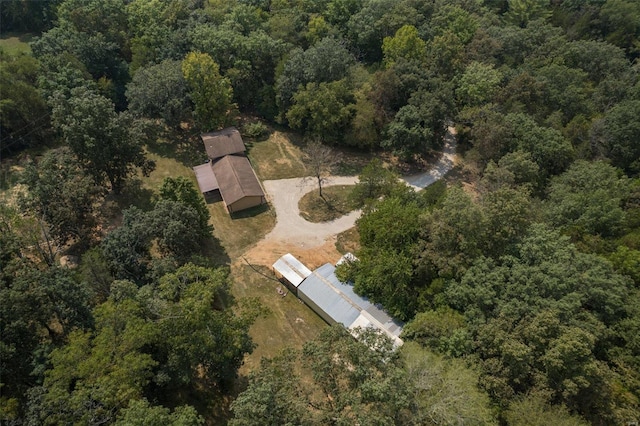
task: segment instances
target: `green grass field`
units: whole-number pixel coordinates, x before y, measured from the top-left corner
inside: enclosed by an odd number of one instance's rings
[[[13,55],[23,53],[30,53],[31,51],[30,47],[28,43],[34,39],[34,35],[30,33],[5,33],[0,36],[0,49],[4,50],[5,52]]]
[[[320,197],[318,188],[306,194],[300,199],[299,206],[301,216],[308,221],[316,223],[330,221],[349,213],[358,207],[350,199],[350,195],[355,185],[336,185],[323,188],[323,195],[324,199]]]

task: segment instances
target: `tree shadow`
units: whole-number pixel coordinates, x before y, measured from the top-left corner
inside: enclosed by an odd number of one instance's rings
[[[206,259],[211,261],[212,266],[225,266],[230,265],[231,259],[218,238],[212,236],[204,240],[201,246],[201,253]]]
[[[238,212],[230,213],[230,217],[234,220],[236,219],[240,219],[254,217],[271,210],[269,203],[267,203],[244,210]]]
[[[107,203],[110,210],[115,210],[115,213],[120,213],[124,210],[133,206],[145,211],[150,211],[153,207],[153,200],[154,192],[150,189],[143,187],[141,178],[133,177],[128,180],[121,192],[117,194],[113,193],[109,193],[105,198],[105,202]],[[106,213],[110,215],[110,211]]]
[[[203,163],[208,159],[200,137],[200,132],[192,129],[188,130],[177,130],[166,127],[163,128],[158,128],[156,137],[152,137],[147,144],[148,151],[161,157],[174,159],[188,167],[192,167]]]

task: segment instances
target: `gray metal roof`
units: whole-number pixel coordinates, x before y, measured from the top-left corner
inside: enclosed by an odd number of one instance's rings
[[[309,269],[291,254],[287,253],[275,262],[272,266],[274,270],[285,278],[289,282],[296,287],[300,285],[304,279],[311,275],[313,273]]]
[[[346,328],[353,329],[359,326],[372,326],[381,330],[398,344],[403,344],[399,337],[404,323],[394,319],[378,306],[374,305],[367,299],[356,294],[353,290],[353,286],[339,281],[335,274],[335,267],[328,263],[316,270],[298,286],[298,292],[306,296],[338,323],[342,323]]]

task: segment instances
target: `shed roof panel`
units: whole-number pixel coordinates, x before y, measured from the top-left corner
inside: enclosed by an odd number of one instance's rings
[[[301,284],[303,280],[312,274],[310,270],[291,254],[287,253],[280,258],[272,265],[275,271],[282,275],[290,283],[297,287]]]
[[[201,165],[193,167],[200,190],[203,194],[214,190],[220,189],[211,165],[211,163],[206,163]]]

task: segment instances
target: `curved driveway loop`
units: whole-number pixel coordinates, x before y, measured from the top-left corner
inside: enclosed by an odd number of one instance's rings
[[[299,201],[303,195],[317,188],[317,180],[310,178],[293,178],[288,179],[263,181],[263,186],[276,213],[276,224],[273,230],[265,236],[263,240],[280,241],[300,247],[310,248],[323,245],[327,239],[336,235],[354,226],[356,221],[360,217],[361,211],[357,210],[332,221],[320,223],[309,222],[301,217],[298,205]],[[403,178],[408,184],[416,189],[422,189],[440,179],[453,167],[456,142],[453,129],[449,128],[441,158],[429,171]],[[343,177],[335,176],[329,179],[325,186],[342,185],[354,185],[358,180],[356,176]]]

